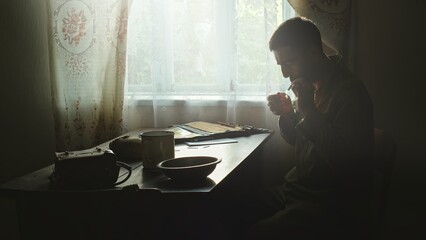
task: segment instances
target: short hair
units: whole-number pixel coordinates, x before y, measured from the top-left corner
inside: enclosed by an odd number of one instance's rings
[[[271,38],[269,43],[269,47],[270,51],[276,50],[280,48],[289,46],[297,48],[303,48],[312,45],[322,50],[322,46],[321,35],[319,30],[315,24],[310,20],[304,17],[295,17],[287,20],[280,25],[273,34]]]

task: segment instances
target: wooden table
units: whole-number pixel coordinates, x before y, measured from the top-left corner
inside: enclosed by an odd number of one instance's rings
[[[238,174],[238,171],[243,169],[245,165],[250,163],[258,169],[252,169],[254,174],[259,171],[262,147],[272,134],[270,133],[261,133],[242,137],[234,138],[239,142],[235,143],[220,144],[199,146],[188,146],[185,144],[177,144],[175,147],[175,157],[196,156],[212,156],[222,159],[222,162],[217,165],[215,170],[209,175],[207,181],[187,186],[176,183],[172,180],[168,178],[159,171],[153,170],[144,170],[141,162],[128,163],[132,166],[132,175],[127,181],[115,187],[114,190],[119,190],[125,186],[137,184],[140,189],[157,189],[164,193],[171,192],[210,192],[221,187],[227,178],[231,178]],[[49,176],[52,172],[53,168],[53,164],[29,174],[1,185],[0,189],[9,189],[27,191],[47,191],[51,190]],[[109,141],[95,147],[108,148]],[[126,176],[126,170],[121,170],[119,180]],[[126,135],[137,135],[143,131],[134,131]],[[262,179],[255,179],[258,182]],[[250,180],[254,177],[250,175]]]
[[[186,239],[190,238],[199,239],[204,239],[204,234],[211,230],[210,223],[214,229],[214,215],[222,202],[232,201],[233,197],[249,191],[262,183],[261,172],[262,148],[273,133],[261,133],[248,136],[234,138],[239,142],[235,143],[190,147],[184,144],[175,145],[175,157],[204,155],[221,158],[222,162],[217,165],[215,170],[209,175],[206,181],[190,184],[179,184],[168,178],[159,171],[144,170],[141,162],[132,163],[132,175],[126,182],[111,189],[95,191],[60,191],[52,189],[48,178],[53,169],[52,165],[6,183],[0,186],[0,198],[15,199],[21,239],[55,238],[60,239],[168,239]],[[138,185],[137,191],[122,191],[130,188],[123,187]],[[108,147],[109,141],[98,146],[96,147]],[[138,134],[142,131],[134,131],[129,134]]]

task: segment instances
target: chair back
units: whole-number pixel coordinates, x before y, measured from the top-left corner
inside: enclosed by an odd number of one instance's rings
[[[386,206],[388,199],[388,193],[390,185],[395,161],[396,153],[396,144],[392,136],[391,136],[385,131],[381,129],[375,128],[374,131],[374,138],[375,142],[374,151],[374,163],[373,186],[373,216],[374,230],[376,237],[380,238],[382,234],[383,228],[385,221]]]

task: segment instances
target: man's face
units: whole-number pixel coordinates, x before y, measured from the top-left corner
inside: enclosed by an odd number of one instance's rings
[[[285,78],[290,78],[291,83],[296,79],[301,77],[308,78],[309,68],[308,60],[305,53],[301,52],[302,51],[297,51],[293,48],[286,46],[288,47],[283,47],[273,51],[278,65],[280,65],[282,73]]]

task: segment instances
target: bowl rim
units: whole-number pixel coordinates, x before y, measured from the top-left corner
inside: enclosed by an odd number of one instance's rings
[[[191,169],[203,167],[213,165],[215,165],[221,162],[222,160],[222,158],[215,157],[211,156],[203,156],[199,155],[201,156],[190,156],[173,158],[164,160],[157,164],[157,167],[161,169],[170,170],[189,169]],[[190,166],[174,167],[168,167],[162,166],[163,163],[174,160],[179,159],[183,159],[186,158],[211,158],[216,159],[215,161],[203,164]]]

